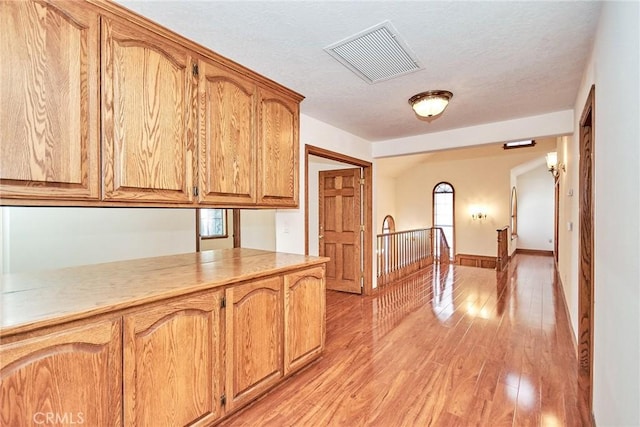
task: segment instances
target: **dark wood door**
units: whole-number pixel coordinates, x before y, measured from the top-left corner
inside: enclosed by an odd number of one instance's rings
[[[580,122],[580,144],[579,183],[580,187],[579,208],[580,245],[579,250],[579,316],[578,347],[580,368],[583,380],[581,384],[589,402],[589,410],[592,404],[593,363],[593,306],[594,302],[593,265],[594,232],[593,217],[593,186],[594,152],[593,126],[594,122],[594,88],[592,85]]]
[[[362,272],[361,213],[361,172],[359,168],[325,171],[320,171],[319,206],[319,228],[320,232],[319,255],[331,258],[327,264],[326,277],[326,285],[327,289],[356,293],[362,293],[361,280]]]
[[[554,259],[557,264],[559,260],[559,218],[560,186],[559,179],[556,179],[555,183],[554,200]]]

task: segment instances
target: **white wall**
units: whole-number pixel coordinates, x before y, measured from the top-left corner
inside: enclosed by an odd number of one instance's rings
[[[4,273],[11,273],[59,268],[70,266],[183,253],[195,251],[195,214],[193,209],[163,209],[93,208],[4,207],[3,214]]]
[[[272,251],[276,250],[276,233],[275,222],[276,210],[249,210],[243,209],[240,214],[241,230],[241,247],[246,248],[259,249]]]
[[[300,201],[298,209],[281,209],[276,212],[276,245],[277,251],[304,254],[305,248],[305,241],[304,232],[305,228],[304,197],[305,181],[304,183],[305,148],[306,144],[326,149],[366,161],[372,161],[371,154],[371,143],[363,139],[308,116],[301,114],[300,119]]]
[[[559,138],[557,150],[559,163],[565,164],[566,172],[561,173],[559,177],[560,191],[559,199],[558,262],[558,270],[563,286],[564,293],[570,316],[571,326],[575,336],[577,332],[578,291],[577,293],[579,233],[578,228],[579,224],[578,215],[579,204],[578,183],[578,174],[579,162],[577,137],[568,136]]]
[[[474,146],[484,144],[531,139],[539,140],[544,138],[570,134],[572,129],[573,110],[568,110],[510,120],[473,126],[379,142],[373,145],[373,157],[388,157],[406,154],[422,153],[432,151]]]
[[[386,215],[391,215],[398,226],[398,221],[396,203],[396,178],[385,176],[380,174],[376,174],[374,183],[374,187],[376,196],[376,215],[374,218],[375,233],[378,234],[382,233],[382,224]],[[396,227],[396,231],[402,231],[400,228]]]
[[[5,253],[7,253],[5,250],[5,246],[8,242],[5,238],[5,227],[6,227],[3,214],[5,209],[0,206],[0,274],[3,274],[5,271]]]
[[[510,224],[511,170],[518,165],[537,159],[543,158],[546,152],[555,148],[555,139],[540,141],[536,147],[517,150],[503,150],[501,146],[469,148],[450,152],[437,153],[422,164],[418,164],[396,178],[396,224],[398,231],[432,226],[432,190],[437,183],[444,181],[451,183],[455,191],[455,253],[462,254],[496,256],[496,230]],[[489,217],[481,220],[473,220],[471,216],[472,206],[482,206]]]
[[[553,251],[554,222],[554,178],[548,171],[545,165],[541,165],[517,177],[518,208],[517,225],[518,231],[517,248],[525,249]]]
[[[574,332],[578,330],[577,296],[578,292],[578,195],[568,196],[570,189],[578,189],[579,122],[591,85],[595,83],[595,199],[594,296],[594,415],[598,426],[640,426],[640,151],[639,105],[640,85],[640,2],[604,2],[592,55],[584,74],[583,80],[575,105],[574,133],[572,138],[561,141],[559,153],[567,164],[567,174],[561,177],[561,205],[565,221],[574,221],[574,232],[560,234],[560,267]]]

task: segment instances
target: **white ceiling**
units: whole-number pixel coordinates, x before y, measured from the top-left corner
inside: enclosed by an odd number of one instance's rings
[[[470,2],[446,1],[202,1],[118,0],[121,4],[179,33],[306,96],[301,106],[302,113],[371,141],[380,141],[572,109],[595,34],[601,3],[582,1],[474,1]],[[389,19],[425,69],[398,78],[374,84],[367,84],[324,51],[325,47],[380,23]],[[445,113],[431,122],[418,120],[407,103],[408,98],[419,92],[434,89],[450,90],[455,94]]]

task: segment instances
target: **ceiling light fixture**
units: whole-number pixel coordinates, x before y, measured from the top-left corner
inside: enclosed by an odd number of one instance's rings
[[[421,117],[432,117],[441,114],[446,108],[450,100],[453,96],[452,92],[441,90],[433,90],[431,91],[422,92],[411,97],[408,101],[417,115]]]

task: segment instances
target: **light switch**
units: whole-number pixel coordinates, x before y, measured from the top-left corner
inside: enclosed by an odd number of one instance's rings
[[[568,223],[567,221],[567,231],[571,232],[573,229],[573,222],[569,221]]]

